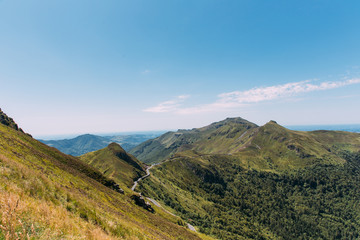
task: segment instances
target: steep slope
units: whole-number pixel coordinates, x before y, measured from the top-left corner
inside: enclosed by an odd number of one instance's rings
[[[189,149],[210,153],[227,153],[236,152],[243,146],[247,144],[249,137],[253,135],[257,125],[240,118],[228,118],[226,120],[214,123],[208,126],[201,128],[189,130],[179,130],[176,132],[169,132],[164,134],[159,137],[145,142],[130,150],[129,152],[145,163],[153,163],[160,162],[170,157],[175,153]]]
[[[109,144],[113,142],[120,144],[126,150],[128,150],[147,140],[158,136],[158,133],[150,133],[146,134],[137,134],[127,135],[105,136],[100,136],[88,134],[81,135],[75,138],[70,139],[54,140],[38,140],[52,147],[56,148],[64,153],[69,154],[75,156],[79,156],[89,152],[95,151],[104,148]]]
[[[123,184],[130,188],[133,184],[134,180],[146,174],[146,169],[144,165],[134,157],[126,153],[122,147],[116,143],[112,143],[106,147],[106,148],[80,156],[80,159],[86,163],[94,167],[104,174],[107,177],[114,180],[119,184]]]
[[[57,150],[35,140],[29,136],[6,125],[0,123],[0,239],[25,239],[27,234],[32,239],[200,239],[200,237],[186,229],[179,218],[171,216],[155,206],[155,213],[151,213],[135,205],[129,196],[133,194],[126,190],[124,195],[116,191],[118,187],[113,181],[105,177],[98,171],[74,157],[62,153]]]
[[[245,138],[246,143],[240,144],[238,149],[219,149],[214,153],[208,149],[198,147],[212,143],[207,139],[203,139],[192,145],[193,149],[177,152],[166,161],[152,169],[152,175],[140,183],[140,191],[145,195],[155,199],[200,229],[204,233],[214,235],[221,239],[353,239],[360,238],[360,209],[357,204],[360,197],[360,134],[355,133],[324,131],[305,132],[291,131],[279,125],[273,120],[263,126],[249,129],[253,132]],[[227,142],[223,147],[236,145]],[[219,139],[214,137],[215,142]]]

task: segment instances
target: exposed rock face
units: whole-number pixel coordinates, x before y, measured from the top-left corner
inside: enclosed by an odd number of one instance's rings
[[[134,194],[136,195],[132,195],[131,198],[135,201],[135,205],[136,203],[137,205],[142,207],[152,213],[156,212],[155,211],[152,207],[150,203],[146,201],[145,200],[141,195],[140,193],[140,195]]]
[[[18,127],[18,126],[12,118],[7,116],[1,109],[0,107],[0,124],[2,124],[12,128],[23,133],[25,133],[22,129]],[[26,133],[28,136],[32,137],[31,135]]]
[[[0,107],[0,123],[4,125],[8,126],[18,131],[19,131],[23,132],[21,128],[20,130],[17,124],[16,124],[14,120],[6,115],[1,109]]]
[[[120,188],[119,184],[114,184],[112,188],[116,191],[122,194],[124,194],[124,190],[121,188]]]

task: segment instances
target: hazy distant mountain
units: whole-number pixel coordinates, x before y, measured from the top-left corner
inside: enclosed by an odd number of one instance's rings
[[[341,131],[353,132],[360,133],[360,124],[345,124],[339,125],[341,124],[337,125],[296,125],[286,126],[288,129],[300,131],[309,131],[322,130]]]
[[[104,148],[113,142],[120,144],[126,152],[141,143],[147,140],[158,136],[158,133],[151,133],[143,134],[122,135],[112,136],[100,136],[89,134],[85,134],[71,139],[55,140],[38,140],[52,147],[56,148],[64,153],[69,154],[74,156],[78,156],[94,151]]]

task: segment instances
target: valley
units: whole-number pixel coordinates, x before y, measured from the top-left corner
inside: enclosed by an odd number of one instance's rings
[[[133,193],[126,183],[128,179],[134,177],[125,174],[124,178],[113,180],[105,176],[98,170],[72,156],[67,155],[36,140],[19,130],[14,121],[1,111],[1,118],[5,119],[0,126],[0,239],[140,239],[211,239],[211,237],[195,233],[189,230],[181,219],[165,212],[160,208],[153,206],[154,212],[150,212],[136,205],[132,199]],[[142,175],[142,170],[137,168],[136,161],[131,162],[131,157],[127,156],[118,145],[111,145],[103,154],[115,153],[114,157],[119,156],[129,163],[128,169],[133,169],[134,175],[138,169]],[[124,179],[124,183],[118,184],[122,179]],[[124,162],[117,160],[125,166]]]
[[[118,143],[111,143],[101,149],[76,157],[68,155],[37,141],[20,129],[13,120],[1,111],[0,138],[0,162],[1,170],[0,199],[3,204],[1,208],[0,237],[19,234],[21,229],[35,238],[94,239],[310,239],[355,239],[360,237],[360,213],[359,208],[360,188],[360,134],[340,131],[295,131],[287,129],[272,121],[260,127],[242,118],[228,118],[201,128],[167,133],[140,144],[128,153]],[[43,217],[42,209],[46,209],[48,218]],[[62,219],[61,223],[53,219]]]
[[[178,133],[169,133],[154,140],[143,143],[143,152],[149,152],[157,159],[161,159],[165,151],[168,159],[152,169],[152,175],[141,182],[139,189],[144,195],[149,196],[171,208],[186,220],[199,227],[201,232],[223,239],[302,239],[315,238],[328,239],[336,236],[341,239],[358,238],[359,220],[358,202],[360,195],[359,187],[360,151],[360,134],[337,131],[322,131],[304,132],[292,131],[278,125],[274,120],[262,126],[250,126],[240,119],[228,119],[201,129],[192,129],[187,137],[183,130]],[[199,131],[204,137],[191,135]],[[206,148],[214,142],[216,147]],[[232,147],[235,141],[238,147]],[[161,143],[165,136],[167,140]],[[165,150],[154,151],[161,148]]]

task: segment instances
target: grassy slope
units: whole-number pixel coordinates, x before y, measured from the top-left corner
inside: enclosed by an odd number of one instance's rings
[[[248,147],[233,155],[241,159],[244,166],[250,168],[254,168],[260,170],[277,171],[301,168],[317,163],[328,164],[345,164],[344,160],[336,154],[337,144],[343,150],[352,150],[359,149],[360,143],[359,134],[346,132],[337,132],[327,131],[309,132],[291,131],[271,121],[258,129],[256,133],[252,138]]]
[[[214,123],[208,126],[201,128],[189,130],[180,130],[176,132],[169,132],[164,134],[159,137],[145,142],[130,150],[129,152],[145,163],[151,163],[160,162],[175,154],[177,152],[189,149],[210,153],[225,153],[238,151],[242,146],[246,145],[249,138],[257,126],[241,118],[228,118],[226,120]]]
[[[176,224],[179,219],[166,214],[155,207],[156,213],[152,214],[143,209],[136,206],[130,199],[128,191],[123,195],[105,186],[109,180],[104,177],[97,171],[73,157],[66,155],[35,140],[25,134],[0,124],[0,226],[0,240],[10,233],[10,238],[15,238],[15,231],[19,234],[23,231],[37,239],[113,239],[117,238],[132,239],[199,239],[199,237],[186,229]]]
[[[124,149],[119,145],[115,143],[111,143],[110,145],[103,149],[85,154],[86,155],[79,156],[81,160],[96,168],[106,176],[116,181],[120,185],[124,185],[128,187],[128,188],[132,186],[134,180],[146,174],[144,165],[134,157],[126,153]]]
[[[222,239],[263,238],[267,239],[316,238],[327,239],[331,238],[348,239],[359,237],[356,233],[360,230],[360,213],[357,201],[360,197],[360,134],[343,132],[322,131],[306,132],[290,131],[272,121],[261,127],[250,130],[246,143],[240,143],[236,151],[223,149],[222,154],[213,154],[211,149],[198,147],[208,145],[210,139],[202,140],[193,145],[195,150],[179,151],[168,161],[153,168],[151,176],[140,184],[140,188],[143,193],[155,198],[201,229],[204,233],[216,235]],[[218,134],[212,138],[219,143],[226,135]],[[234,146],[230,142],[221,146]],[[222,152],[219,148],[216,152]]]

